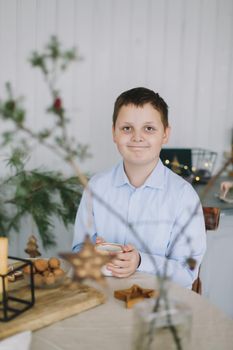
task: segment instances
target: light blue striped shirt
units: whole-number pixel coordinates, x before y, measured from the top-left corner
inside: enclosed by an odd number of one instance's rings
[[[167,275],[174,281],[183,286],[190,288],[197,275],[199,266],[203,257],[206,247],[206,234],[202,207],[195,191],[189,183],[163,165],[159,159],[158,164],[142,186],[137,188],[131,185],[125,173],[123,161],[109,171],[95,175],[89,182],[89,186],[102,201],[115,210],[121,219],[106,208],[95,196],[91,196],[89,191],[85,189],[76,217],[73,244],[73,251],[78,251],[87,233],[95,240],[96,236],[102,236],[105,241],[126,244],[130,243],[137,248],[141,256],[141,263],[137,270],[155,274],[157,273],[164,274],[165,261],[167,261]],[[191,256],[197,261],[196,268],[192,271],[186,263],[186,259]],[[130,224],[136,232],[132,232],[129,226]]]

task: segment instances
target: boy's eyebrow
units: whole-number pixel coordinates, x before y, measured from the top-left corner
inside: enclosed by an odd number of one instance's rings
[[[144,122],[143,125],[150,124],[156,124],[156,122],[154,121],[147,121],[149,122]],[[131,122],[124,121],[123,123],[122,121],[122,124],[133,125],[135,124]]]
[[[145,124],[156,124],[156,122],[154,121],[149,121],[147,122],[143,123]]]

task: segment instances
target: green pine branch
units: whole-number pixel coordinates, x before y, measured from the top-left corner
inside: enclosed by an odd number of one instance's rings
[[[8,191],[5,184],[5,192],[12,194],[2,202],[1,208],[5,208],[3,204],[10,205],[13,213],[7,217],[0,208],[0,227],[2,231],[8,234],[13,230],[17,232],[25,216],[31,216],[37,227],[44,246],[47,247],[55,244],[55,239],[53,234],[54,228],[53,222],[55,217],[61,220],[66,227],[74,223],[77,208],[81,198],[82,188],[76,177],[64,178],[59,172],[45,171],[36,169],[31,171],[22,170],[9,178],[7,182]]]
[[[50,128],[43,128],[37,131],[27,127],[27,112],[23,105],[23,98],[14,96],[13,88],[10,83],[6,83],[6,99],[0,99],[0,119],[8,124],[10,128],[2,133],[0,142],[1,150],[5,147],[13,147],[6,163],[6,169],[10,170],[9,174],[0,180],[0,229],[5,235],[9,235],[11,231],[19,232],[23,220],[26,216],[30,216],[36,225],[44,247],[55,245],[54,228],[54,218],[61,220],[66,227],[74,222],[77,209],[81,198],[82,188],[77,177],[67,178],[57,172],[38,169],[26,170],[25,166],[30,153],[29,141],[33,140],[49,149],[66,162],[72,162],[73,158],[82,160],[90,156],[87,145],[80,144],[76,139],[68,137],[67,126],[69,122],[66,110],[62,100],[60,90],[57,85],[59,78],[71,63],[81,59],[74,48],[64,50],[58,39],[53,35],[42,52],[33,51],[29,60],[33,68],[39,69],[43,76],[51,97],[51,101],[45,109],[54,119],[54,125]]]

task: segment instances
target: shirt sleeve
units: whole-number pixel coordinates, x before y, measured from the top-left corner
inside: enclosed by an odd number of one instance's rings
[[[168,244],[165,257],[163,256],[156,255],[140,252],[141,258],[141,263],[138,270],[150,273],[156,273],[159,275],[170,277],[175,282],[187,288],[191,288],[193,281],[197,278],[199,267],[206,249],[206,234],[205,225],[202,207],[199,199],[194,189],[190,186],[185,186],[185,189],[179,199],[179,205]],[[192,270],[187,263],[187,258],[191,258],[190,257],[196,260],[196,267]]]
[[[72,251],[79,251],[82,247],[85,237],[88,233],[94,244],[95,243],[96,237],[96,233],[94,221],[93,208],[93,199],[90,192],[88,188],[86,188],[83,193],[78,210],[76,216],[74,228],[74,234],[72,246]]]

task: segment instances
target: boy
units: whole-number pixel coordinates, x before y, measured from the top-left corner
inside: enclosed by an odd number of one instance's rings
[[[77,213],[73,246],[73,251],[79,251],[86,233],[89,233],[94,242],[106,241],[124,244],[124,252],[116,254],[113,261],[106,266],[114,277],[128,277],[137,270],[152,273],[163,273],[166,260],[168,264],[167,274],[176,282],[183,286],[190,288],[197,275],[199,266],[206,248],[206,238],[204,221],[202,209],[198,196],[190,184],[163,165],[159,157],[162,146],[167,143],[169,137],[170,129],[168,122],[168,108],[166,103],[157,93],[145,88],[134,88],[121,94],[117,99],[114,106],[112,131],[113,139],[122,157],[123,161],[108,172],[98,174],[90,180],[89,187],[124,220],[120,220],[94,197],[91,199],[87,191],[85,190]],[[191,270],[185,261],[191,255],[197,262],[195,269]],[[138,237],[131,231],[129,224],[137,233]]]

